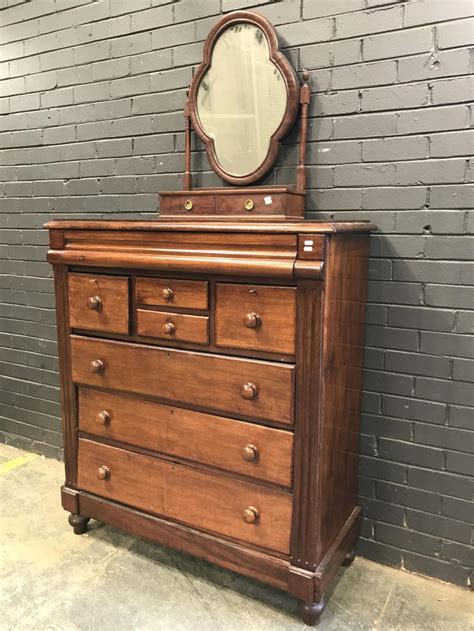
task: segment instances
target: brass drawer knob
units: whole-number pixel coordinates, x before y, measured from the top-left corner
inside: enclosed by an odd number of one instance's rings
[[[107,425],[110,421],[110,414],[107,410],[103,410],[96,415],[96,419],[95,420],[98,425]]]
[[[98,311],[102,308],[103,304],[101,298],[98,296],[91,296],[88,300],[87,305],[90,310],[93,310]]]
[[[97,359],[90,362],[90,371],[95,374],[99,374],[103,372],[105,368],[105,365],[103,361],[99,359]]]
[[[258,390],[256,385],[250,382],[245,384],[241,387],[240,393],[242,398],[247,400],[251,400],[257,397],[258,393]]]
[[[261,323],[261,318],[257,313],[253,312],[246,314],[243,321],[245,326],[248,328],[257,328]]]
[[[245,461],[249,462],[253,462],[254,461],[258,458],[259,454],[258,448],[255,445],[251,444],[247,444],[242,450],[242,457]]]
[[[247,199],[244,204],[244,206],[247,211],[251,211],[254,207],[254,203],[252,199]]]
[[[188,199],[187,201],[186,199],[184,206],[187,211],[189,211],[193,209],[193,204],[192,200]]]
[[[166,302],[170,302],[173,298],[174,297],[174,293],[172,289],[170,288],[165,288],[161,291],[161,295],[162,299],[166,301]]]
[[[164,333],[171,335],[172,334],[175,332],[175,326],[173,322],[167,322],[163,325],[163,329]]]
[[[110,478],[110,469],[106,466],[105,465],[100,467],[97,470],[97,478],[100,480],[105,480],[109,478]]]
[[[252,506],[250,506],[244,510],[242,516],[243,520],[247,523],[250,524],[255,523],[258,521],[259,517],[259,513],[258,509]]]

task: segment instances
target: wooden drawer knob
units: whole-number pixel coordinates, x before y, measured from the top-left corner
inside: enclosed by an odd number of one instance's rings
[[[258,458],[259,454],[258,448],[255,445],[251,444],[247,444],[242,450],[242,456],[245,461],[250,462],[254,461]]]
[[[99,359],[97,359],[90,362],[90,371],[95,374],[99,374],[103,372],[105,368],[105,365],[103,361]]]
[[[91,296],[88,300],[87,305],[90,310],[92,310],[99,311],[102,307],[103,304],[101,298],[98,296]]]
[[[174,323],[170,322],[166,322],[163,326],[163,329],[164,333],[172,335],[175,331],[175,327]]]
[[[99,467],[97,471],[97,478],[101,480],[105,480],[109,478],[110,476],[110,471],[108,467],[104,465],[104,466]]]
[[[242,398],[247,400],[251,400],[257,397],[258,394],[258,390],[256,385],[250,382],[245,384],[241,387],[240,393]]]
[[[243,321],[245,326],[248,328],[256,328],[261,324],[261,320],[260,316],[256,313],[255,312],[251,312],[251,313],[246,314]]]
[[[105,425],[109,423],[110,421],[110,414],[107,410],[103,410],[96,415],[96,423],[99,425]]]
[[[174,296],[174,293],[172,289],[170,288],[164,288],[161,292],[162,299],[168,302],[172,300]]]
[[[259,512],[257,508],[250,506],[244,510],[242,516],[243,520],[247,523],[249,524],[256,523],[259,518]]]

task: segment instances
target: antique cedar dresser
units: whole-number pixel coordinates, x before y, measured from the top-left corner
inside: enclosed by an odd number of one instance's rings
[[[324,592],[340,566],[353,558],[361,513],[356,501],[358,434],[369,231],[374,227],[367,222],[303,221],[303,188],[192,189],[187,168],[184,191],[162,194],[162,218],[156,221],[52,221],[48,259],[54,266],[61,378],[66,476],[61,499],[75,533],[83,534],[91,517],[132,533],[184,551],[289,592],[300,601],[300,613],[307,624],[315,624],[324,607]],[[258,25],[267,36],[271,27],[255,13],[239,12],[221,19],[220,32],[234,19]],[[186,166],[189,158],[189,127],[187,123]],[[304,183],[304,166],[297,175]]]

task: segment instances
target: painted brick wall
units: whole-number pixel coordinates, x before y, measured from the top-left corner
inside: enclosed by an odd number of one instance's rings
[[[309,68],[314,96],[310,125],[308,218],[361,218],[375,221],[381,230],[372,239],[360,472],[360,492],[365,518],[359,553],[376,560],[466,586],[473,564],[472,545],[473,401],[473,331],[472,244],[472,186],[472,136],[469,128],[472,91],[469,48],[473,38],[471,0],[292,0],[256,3],[249,0],[36,0],[1,0],[0,76],[2,216],[1,285],[1,432],[6,442],[54,456],[61,456],[60,415],[51,270],[45,261],[47,238],[42,223],[56,217],[155,217],[159,189],[180,189],[183,160],[183,100],[207,32],[222,12],[255,7],[276,25],[286,53],[297,69]],[[293,132],[287,142],[277,168],[267,182],[293,182],[297,135]],[[196,184],[218,184],[197,144],[194,163],[199,171]]]

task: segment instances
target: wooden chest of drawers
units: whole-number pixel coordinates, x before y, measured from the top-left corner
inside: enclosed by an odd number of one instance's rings
[[[358,534],[359,512],[356,502],[357,459],[368,242],[371,225],[364,222],[303,222],[236,224],[168,222],[116,222],[64,221],[49,223],[51,248],[47,258],[54,266],[60,356],[66,472],[61,500],[76,534],[85,532],[89,518],[99,519],[130,532],[188,552],[288,591],[301,601],[303,611],[324,607],[323,594],[344,559],[350,560]]]

